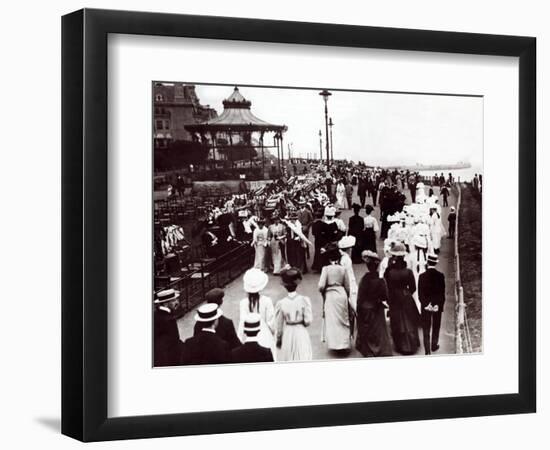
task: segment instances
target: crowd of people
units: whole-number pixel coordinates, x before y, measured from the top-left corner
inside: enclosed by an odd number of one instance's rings
[[[390,356],[395,352],[405,355],[416,354],[421,346],[418,330],[422,329],[424,353],[429,354],[439,349],[439,332],[445,300],[445,277],[437,268],[442,237],[454,237],[457,213],[450,207],[447,230],[443,224],[441,198],[444,208],[448,205],[452,177],[437,179],[438,195],[434,191],[435,187],[427,188],[418,174],[407,171],[377,169],[344,162],[327,171],[321,166],[307,174],[278,180],[256,191],[236,194],[213,206],[196,228],[209,255],[220,255],[235,243],[251,245],[254,249],[254,265],[243,276],[243,298],[240,303],[237,329],[222,313],[224,291],[217,288],[207,293],[205,301],[196,312],[194,335],[184,342],[180,341],[176,323],[169,318],[180,293],[169,288],[155,295],[155,366],[172,365],[311,360],[313,356],[308,328],[313,322],[312,299],[300,292],[302,276],[310,271],[319,274],[318,288],[322,302],[322,340],[330,351],[346,356],[354,345],[363,356]],[[262,294],[269,280],[268,273],[279,276],[287,296],[274,300]],[[365,263],[367,272],[358,282],[355,277],[354,266]],[[343,209],[353,209],[353,214],[346,224],[341,217]],[[411,202],[407,204],[406,189],[410,192]],[[375,217],[376,204],[380,210],[379,218]],[[353,202],[355,191],[359,199],[358,203]]]

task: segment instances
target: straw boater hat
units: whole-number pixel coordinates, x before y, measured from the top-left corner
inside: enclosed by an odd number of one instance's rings
[[[455,207],[453,206],[451,206],[450,209],[451,212],[455,212]]]
[[[257,313],[251,313],[247,314],[244,320],[244,324],[243,329],[244,332],[255,332],[260,331],[261,323],[261,318],[259,314]]]
[[[223,313],[216,303],[207,303],[202,305],[198,308],[197,313],[195,316],[195,321],[200,322],[211,322],[221,317]]]
[[[169,289],[158,292],[154,301],[155,304],[160,304],[172,301],[178,299],[180,295],[180,292],[173,289]]]
[[[377,253],[374,252],[370,250],[364,250],[361,254],[362,259],[366,262],[369,260],[375,260],[380,261],[380,258]]]
[[[354,246],[356,242],[356,238],[353,236],[350,235],[342,237],[338,243],[338,247],[341,249],[346,249],[350,248]]]
[[[397,243],[390,249],[389,253],[394,256],[404,256],[407,254],[405,246],[401,243]]]
[[[429,254],[427,257],[427,261],[428,265],[430,265],[435,266],[438,262],[438,256],[434,254]]]
[[[248,293],[257,293],[264,289],[268,282],[268,278],[267,274],[260,270],[261,269],[253,268],[246,271],[243,277],[243,284],[244,290]]]

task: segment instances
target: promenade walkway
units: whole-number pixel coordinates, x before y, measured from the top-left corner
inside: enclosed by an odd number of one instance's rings
[[[432,355],[450,354],[455,353],[455,322],[454,269],[454,241],[445,237],[442,240],[438,269],[445,273],[447,293],[440,334],[440,350]],[[319,274],[309,273],[304,275],[303,280],[298,289],[299,293],[310,297],[313,310],[313,324],[308,328],[312,342],[314,359],[332,359],[341,357],[328,350],[325,343],[321,342],[322,312],[322,299],[317,287]],[[239,319],[239,301],[247,296],[242,289],[242,275],[225,287],[225,297],[222,307],[224,315],[232,319],[237,329]],[[286,295],[286,291],[282,285],[280,277],[269,274],[269,284],[262,293],[273,300],[274,304]],[[191,336],[193,332],[195,310],[194,309],[178,320],[178,325],[181,339],[184,340]],[[354,269],[358,284],[367,268],[362,264],[355,264]],[[443,207],[442,212],[443,225],[447,228],[448,207]],[[342,218],[347,225],[348,219],[352,214],[352,210],[347,210],[342,213]],[[352,351],[348,357],[363,357],[354,347]],[[378,239],[378,253],[382,255],[383,242]],[[449,206],[457,205],[455,197],[449,197]],[[378,219],[381,214],[377,206],[373,213]],[[422,344],[417,354],[424,355],[424,350]],[[407,203],[410,203],[410,197],[407,190]],[[354,192],[354,201],[358,202],[358,198]],[[419,329],[419,335],[422,343],[422,333]],[[433,190],[438,194],[438,187]],[[371,204],[370,198],[366,201]],[[308,265],[311,266],[311,259]]]

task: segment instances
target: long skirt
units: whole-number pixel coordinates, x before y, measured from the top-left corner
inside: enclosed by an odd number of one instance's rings
[[[336,196],[336,206],[341,209],[349,209],[348,202],[346,197],[344,193],[337,193]]]
[[[262,244],[255,244],[255,251],[254,268],[259,269],[265,272],[266,270],[266,247]]]
[[[302,247],[301,241],[290,239],[287,244],[287,255],[288,263],[293,267],[299,268],[302,272],[307,271],[305,255],[305,249],[306,248]]]
[[[321,270],[323,266],[323,256],[321,252],[322,245],[317,243],[317,241],[315,242],[314,251],[314,257],[312,265],[312,270],[317,272]]]
[[[356,343],[357,350],[365,357],[393,356],[392,347],[387,328],[385,317],[385,309],[382,305],[372,308],[363,308],[358,311],[357,320],[357,327],[358,333]]]
[[[404,355],[408,355],[415,354],[418,350],[420,343],[418,331],[419,323],[419,315],[417,307],[413,298],[410,294],[406,296],[400,296],[398,300],[390,302],[390,324],[392,336],[394,342],[395,350]]]
[[[352,261],[354,264],[361,263],[362,259],[361,255],[364,248],[363,236],[356,236],[356,243],[352,249],[351,255]]]
[[[281,271],[285,263],[284,264],[283,254],[281,248],[281,242],[273,238],[270,244],[272,258],[273,268],[273,274],[278,275]]]
[[[297,361],[312,360],[312,349],[310,337],[306,327],[302,324],[297,324],[291,325],[285,324],[284,329],[281,348],[278,358],[279,361]]]
[[[376,236],[375,232],[373,228],[366,228],[363,233],[363,250],[368,250],[372,251],[376,253],[377,252],[376,241]]]
[[[324,309],[325,315],[327,347],[331,350],[342,350],[351,348],[350,327],[350,321],[348,307],[348,298],[345,289],[341,286],[333,286],[326,289]]]

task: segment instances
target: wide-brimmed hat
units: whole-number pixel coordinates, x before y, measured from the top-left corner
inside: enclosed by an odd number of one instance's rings
[[[428,254],[427,259],[427,263],[430,265],[436,265],[438,262],[438,256],[435,254]]]
[[[367,204],[365,208],[365,211],[368,213],[372,212],[374,209],[373,205]]]
[[[155,304],[160,304],[172,301],[178,299],[180,295],[180,292],[173,289],[167,289],[158,292],[154,301]]]
[[[369,260],[375,260],[380,261],[380,258],[377,253],[374,252],[370,250],[364,250],[361,254],[361,258],[366,262]]]
[[[343,237],[342,237],[338,243],[338,247],[341,249],[346,249],[350,248],[354,246],[356,242],[356,238],[354,236],[348,235]]]
[[[222,311],[216,303],[207,303],[200,306],[197,311],[195,315],[195,321],[200,322],[210,322],[215,320],[223,315]]]
[[[238,217],[248,217],[248,211],[246,210],[239,210],[238,213]]]
[[[327,216],[335,216],[336,212],[336,209],[332,206],[326,206],[324,211],[324,215]]]
[[[260,331],[261,325],[261,316],[257,313],[250,313],[245,316],[244,320],[243,329],[244,332],[255,332]]]
[[[394,256],[405,256],[407,253],[406,249],[404,244],[400,243],[396,243],[389,251],[390,254]]]
[[[450,209],[451,212],[455,212],[455,207],[453,206],[451,206]]]
[[[223,289],[219,288],[214,288],[210,290],[205,294],[205,301],[208,303],[212,303],[221,304],[225,293]]]
[[[243,286],[244,290],[248,293],[257,293],[264,289],[268,282],[268,275],[261,270],[256,268],[253,268],[246,271],[243,277]]]

